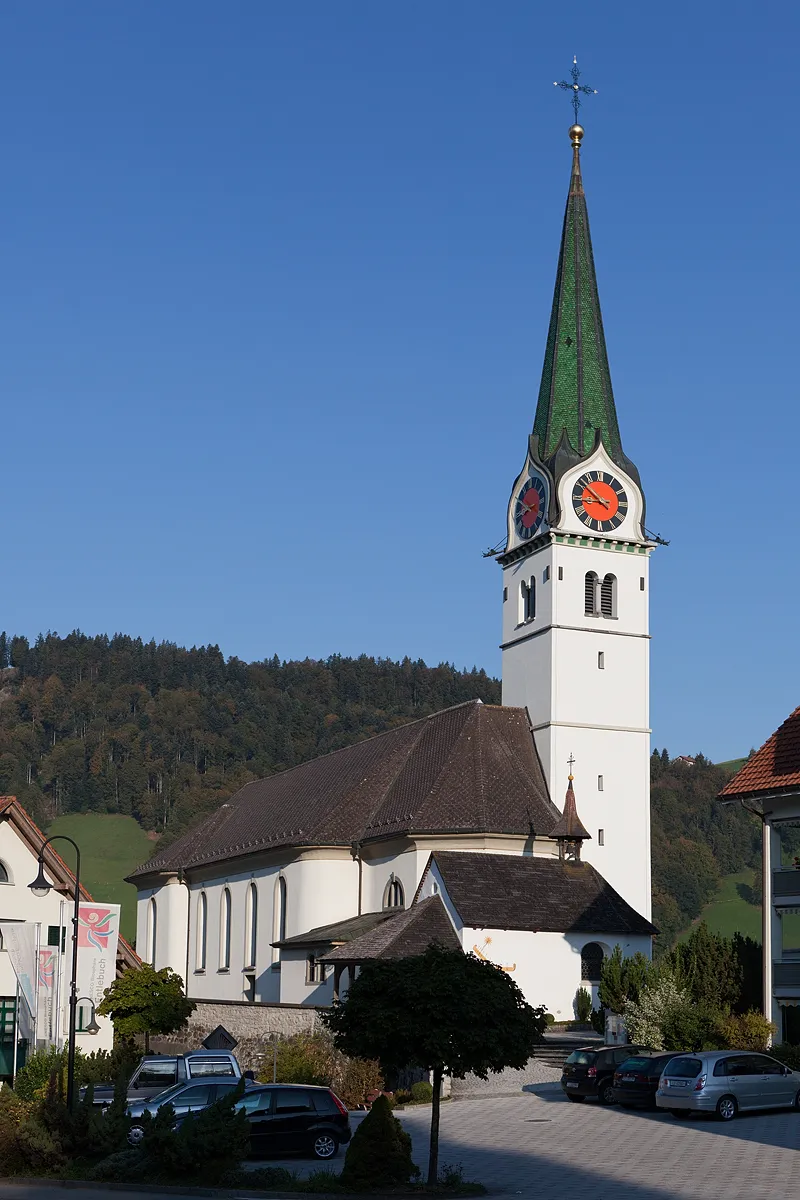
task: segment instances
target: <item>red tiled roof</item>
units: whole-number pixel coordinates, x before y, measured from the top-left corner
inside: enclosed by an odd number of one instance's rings
[[[719,797],[725,799],[750,797],[762,794],[800,790],[800,707],[797,707],[754,756],[748,760],[719,793]]]

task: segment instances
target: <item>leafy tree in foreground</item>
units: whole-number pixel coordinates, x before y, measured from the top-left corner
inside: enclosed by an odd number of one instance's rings
[[[138,968],[130,968],[112,982],[96,1011],[101,1015],[111,1017],[117,1034],[127,1038],[142,1032],[145,1038],[145,1052],[149,1050],[150,1034],[169,1034],[181,1028],[197,1006],[185,996],[181,977],[167,967],[157,971],[147,963]]]
[[[321,1018],[333,1032],[338,1047],[350,1056],[380,1059],[384,1069],[426,1068],[432,1072],[433,1087],[428,1185],[436,1185],[438,1174],[438,1144],[442,1078],[446,1070],[459,1079],[471,1072],[483,1078],[506,1067],[523,1068],[545,1029],[545,1008],[531,1008],[508,973],[474,956],[433,946],[422,955],[402,960],[366,964],[351,985],[345,1002],[338,1002]]]

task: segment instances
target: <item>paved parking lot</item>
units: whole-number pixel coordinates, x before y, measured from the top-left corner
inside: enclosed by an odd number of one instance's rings
[[[440,1162],[463,1165],[465,1178],[483,1182],[492,1194],[535,1196],[537,1200],[557,1200],[580,1195],[595,1200],[705,1200],[722,1196],[729,1200],[779,1200],[800,1195],[800,1115],[791,1111],[745,1115],[726,1125],[711,1118],[676,1119],[664,1114],[601,1107],[591,1100],[581,1105],[569,1104],[557,1088],[515,1096],[453,1102],[443,1106]],[[413,1140],[415,1162],[425,1169],[430,1109],[423,1106],[400,1115]],[[315,1163],[286,1160],[280,1164],[306,1173]]]

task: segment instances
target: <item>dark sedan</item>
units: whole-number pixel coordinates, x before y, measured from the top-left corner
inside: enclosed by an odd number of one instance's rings
[[[561,1086],[570,1101],[579,1102],[588,1097],[596,1098],[601,1104],[614,1104],[613,1079],[615,1070],[626,1060],[641,1049],[636,1046],[601,1045],[596,1043],[573,1051],[565,1061],[562,1070]]]
[[[340,1145],[347,1144],[351,1138],[348,1109],[331,1089],[325,1087],[282,1084],[250,1085],[237,1104],[237,1108],[245,1111],[250,1129],[251,1156],[257,1158],[295,1154],[309,1154],[323,1160],[335,1157]],[[189,1115],[177,1118],[176,1126],[193,1117]]]
[[[656,1108],[655,1098],[661,1076],[666,1066],[680,1052],[643,1052],[629,1058],[616,1069],[613,1080],[613,1093],[615,1101],[626,1108],[636,1106]]]

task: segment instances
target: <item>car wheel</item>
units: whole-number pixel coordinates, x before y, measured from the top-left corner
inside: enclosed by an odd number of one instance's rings
[[[736,1099],[732,1095],[727,1095],[720,1098],[716,1106],[716,1113],[719,1119],[726,1121],[730,1121],[737,1115],[738,1107]]]
[[[326,1160],[334,1157],[338,1149],[338,1142],[335,1136],[329,1133],[320,1133],[315,1136],[312,1147],[315,1158]]]
[[[144,1136],[144,1127],[138,1124],[132,1124],[129,1130],[127,1138],[128,1144],[133,1147],[138,1148],[142,1143]]]
[[[567,1094],[566,1097],[568,1101],[573,1102],[584,1102],[586,1096],[573,1095]]]
[[[598,1100],[601,1105],[610,1105],[616,1102],[613,1092],[613,1083],[607,1080],[600,1083],[598,1090]]]

